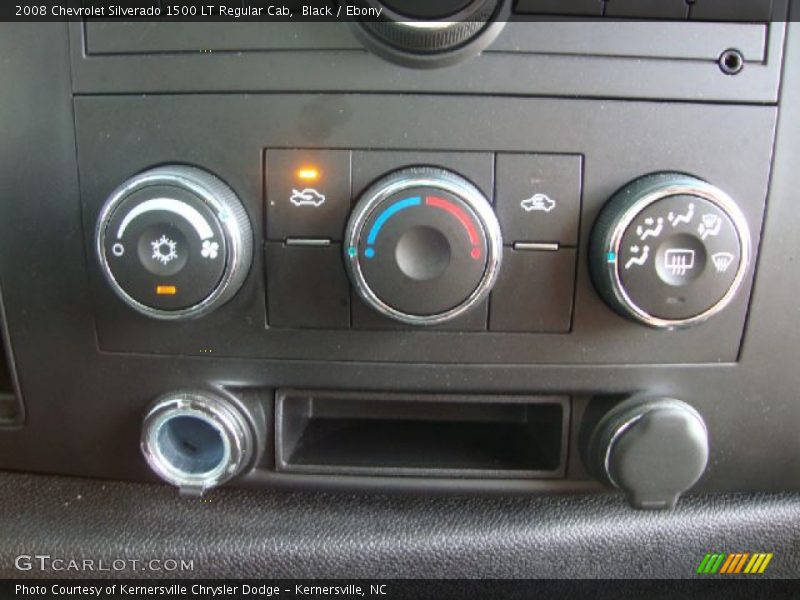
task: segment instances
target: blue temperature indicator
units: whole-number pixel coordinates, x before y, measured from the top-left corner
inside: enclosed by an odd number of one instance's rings
[[[421,205],[421,197],[411,197],[406,199],[396,202],[384,210],[375,221],[369,233],[367,240],[368,246],[364,253],[367,258],[374,258],[375,252],[373,246],[379,234],[381,229],[390,218],[399,212],[408,208]]]

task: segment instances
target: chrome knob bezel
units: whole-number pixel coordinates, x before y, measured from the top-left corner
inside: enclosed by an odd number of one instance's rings
[[[242,473],[245,468],[252,463],[256,448],[256,440],[252,426],[240,407],[230,400],[216,394],[200,390],[169,393],[155,400],[147,412],[143,422],[140,444],[141,450],[150,468],[162,479],[188,493],[202,494],[207,490],[223,484]],[[179,417],[189,417],[201,420],[212,427],[219,434],[223,447],[223,456],[215,468],[203,472],[193,473],[176,467],[173,460],[164,453],[160,438],[162,430],[171,420]]]
[[[412,167],[399,170],[380,179],[364,192],[352,213],[346,229],[344,249],[345,264],[353,286],[360,297],[371,307],[384,316],[402,323],[418,326],[433,326],[453,320],[467,313],[486,298],[496,282],[502,261],[503,243],[500,225],[489,201],[477,187],[464,178],[448,170],[436,167]],[[379,298],[371,288],[362,271],[358,254],[350,249],[357,249],[365,226],[373,211],[392,195],[416,187],[426,187],[443,190],[461,199],[472,212],[483,233],[487,248],[486,264],[482,278],[472,293],[460,304],[446,311],[431,315],[414,315],[397,310]]]
[[[751,234],[746,217],[737,204],[727,193],[715,186],[695,177],[679,173],[655,173],[635,180],[623,187],[603,208],[596,222],[590,245],[590,259],[591,272],[597,288],[601,294],[617,312],[649,327],[670,330],[687,328],[703,323],[726,308],[732,301],[741,287],[749,270],[752,258]],[[651,205],[666,198],[683,195],[697,197],[711,202],[727,215],[733,224],[740,244],[740,263],[731,285],[721,299],[712,306],[696,315],[682,319],[666,319],[650,314],[636,303],[627,292],[623,284],[618,260],[623,236],[636,217]]]
[[[211,312],[229,300],[241,287],[250,269],[253,252],[253,234],[250,220],[244,207],[235,193],[227,184],[211,173],[195,167],[183,165],[167,165],[147,170],[131,178],[115,189],[108,198],[101,209],[95,232],[95,252],[105,279],[119,298],[136,311],[149,317],[162,320],[177,320],[201,317]],[[183,188],[202,200],[212,211],[225,238],[227,251],[225,268],[222,277],[210,294],[200,302],[186,308],[175,310],[163,310],[146,305],[130,296],[115,278],[106,257],[105,248],[108,225],[126,198],[136,191],[156,185],[163,185]]]

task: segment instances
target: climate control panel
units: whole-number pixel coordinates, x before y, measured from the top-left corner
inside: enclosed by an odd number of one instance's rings
[[[575,268],[575,252],[561,244],[575,242],[579,197],[571,203],[564,157],[478,153],[471,155],[442,153],[448,168],[434,160],[408,165],[402,153],[361,153],[375,169],[390,167],[357,193],[353,193],[350,151],[300,151],[279,151],[268,159],[266,228],[265,256],[267,279],[268,325],[289,328],[382,328],[393,322],[412,327],[450,324],[453,329],[568,332],[574,291],[568,283]],[[668,329],[683,328],[703,322],[725,308],[737,293],[749,265],[751,241],[747,221],[735,201],[722,190],[691,175],[667,172],[646,175],[623,186],[604,205],[592,227],[588,256],[590,272],[598,293],[613,310],[644,325]],[[161,320],[195,317],[212,312],[235,294],[249,270],[252,252],[252,226],[236,193],[216,176],[197,168],[178,165],[152,168],[124,182],[106,201],[97,224],[96,251],[107,280],[120,298],[136,311]],[[482,170],[502,175],[491,187],[479,188]],[[549,163],[557,167],[543,178],[525,176],[526,169],[537,171]],[[557,256],[556,270],[542,265]]]
[[[569,104],[531,99],[503,103],[509,129],[498,135],[496,124],[451,114],[452,102],[413,94],[406,97],[285,96],[244,100],[216,99],[237,126],[211,144],[199,133],[189,135],[190,121],[173,98],[124,100],[141,120],[141,146],[118,148],[96,137],[101,130],[123,135],[109,102],[80,100],[79,114],[88,127],[81,140],[81,171],[104,165],[97,177],[81,180],[86,232],[106,231],[101,261],[94,234],[86,240],[93,253],[91,284],[98,345],[105,352],[325,362],[526,365],[730,363],[737,360],[745,327],[767,184],[714,158],[713,147],[729,148],[727,160],[760,166],[770,139],[756,135],[772,116],[768,110],[752,110],[752,146],[736,146],[728,109],[624,103],[575,100]],[[127,301],[111,280],[109,271],[125,293],[126,280],[117,276],[110,243],[118,222],[97,229],[99,220],[134,209],[139,202],[161,198],[190,202],[215,232],[213,240],[202,240],[188,221],[170,212],[147,213],[179,229],[147,233],[149,271],[138,254],[125,254],[142,280],[144,310]],[[242,207],[244,221],[227,222],[202,194],[149,186],[111,202],[128,183],[155,170],[179,167],[195,169],[223,183]],[[193,314],[175,315],[196,303],[177,304],[182,294],[193,290],[191,282],[178,280],[191,266],[206,266],[214,249],[226,265],[218,284],[225,282],[231,260],[225,223],[252,233],[249,261],[238,263],[227,287]],[[637,212],[617,200],[647,193],[638,182],[655,174],[668,190]],[[670,130],[685,132],[700,122],[713,124],[713,136],[702,144],[682,147]],[[613,291],[610,257],[616,261],[622,291],[652,318],[677,322],[662,326],[626,307]],[[341,123],[324,137],[305,139],[287,124],[313,125],[323,117]],[[166,245],[154,260],[152,245],[164,236],[176,243],[176,254],[189,249],[186,265],[174,277],[159,270],[180,266]],[[170,106],[177,112],[166,130],[148,122],[147,113]],[[612,256],[609,243],[597,250],[591,242],[609,230],[625,232]],[[381,114],[426,114],[417,127],[381,118]],[[220,106],[200,98],[196,116],[210,121]],[[473,99],[470,114],[491,115],[495,100]],[[125,236],[145,234],[143,216],[133,220]],[[635,247],[648,254],[646,264],[625,266],[635,255]],[[635,131],[648,131],[658,145],[637,141]],[[561,123],[570,136],[558,137],[549,122]],[[128,250],[140,241],[132,236],[122,242]],[[687,188],[676,194],[678,175]],[[641,152],[624,154],[636,142]],[[166,306],[165,316],[151,310]]]

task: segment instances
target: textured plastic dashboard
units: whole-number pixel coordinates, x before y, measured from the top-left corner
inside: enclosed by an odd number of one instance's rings
[[[765,576],[793,577],[800,569],[796,545],[800,530],[800,500],[796,494],[761,494],[687,498],[674,513],[631,512],[621,499],[610,496],[576,496],[564,498],[454,498],[304,493],[284,494],[242,490],[219,490],[206,501],[181,499],[162,486],[104,482],[3,473],[0,477],[0,502],[19,506],[0,515],[0,578],[26,574],[13,569],[14,558],[22,553],[45,552],[52,557],[75,556],[104,560],[180,557],[194,562],[194,571],[177,574],[182,577],[215,578],[469,578],[677,578],[693,576],[699,561],[711,548],[767,549],[775,555]],[[32,571],[34,576],[61,576],[70,574]]]

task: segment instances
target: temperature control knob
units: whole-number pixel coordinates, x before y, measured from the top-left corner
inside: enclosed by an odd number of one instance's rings
[[[476,187],[461,176],[439,168],[421,167],[401,170],[379,180],[363,194],[352,214],[346,231],[345,260],[354,287],[365,302],[383,315],[404,323],[415,325],[439,324],[462,315],[485,299],[497,277],[502,255],[502,238],[498,222],[488,201]]]
[[[734,297],[744,279],[750,260],[750,235],[746,219],[734,201],[723,191],[697,178],[676,173],[658,173],[641,178],[625,186],[604,207],[593,230],[590,251],[591,273],[597,289],[611,306],[620,313],[652,327],[672,329],[698,324],[724,309]]]
[[[249,269],[252,257],[252,231],[245,209],[233,191],[218,178],[205,171],[190,166],[164,166],[145,171],[125,182],[112,193],[102,209],[96,232],[96,252],[106,279],[119,297],[134,309],[148,316],[161,319],[182,319],[206,314],[231,298],[241,285]]]

